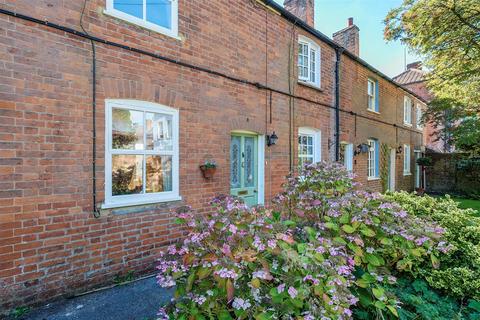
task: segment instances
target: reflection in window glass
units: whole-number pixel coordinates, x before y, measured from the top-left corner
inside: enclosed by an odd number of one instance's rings
[[[299,62],[298,60],[299,77],[302,79],[308,80],[309,65],[308,44],[303,43],[299,43],[299,51],[298,56]]]
[[[146,156],[146,193],[154,193],[172,191],[172,156],[159,156],[156,155],[152,156]]]
[[[302,167],[307,164],[310,164],[314,162],[314,149],[313,145],[314,143],[314,139],[312,135],[302,135],[304,134],[298,136],[298,146],[299,166]]]
[[[167,115],[147,112],[145,116],[146,116],[146,140],[147,150],[168,151],[173,151],[172,128],[172,117]]]
[[[147,18],[146,16],[147,21],[161,26],[170,29],[171,27],[171,17],[172,17],[171,13],[172,7],[171,0],[146,0],[146,12]]]
[[[143,19],[143,0],[115,0],[114,3],[114,9],[121,11],[125,13],[141,19]]]
[[[112,149],[138,150],[143,150],[143,113],[144,112],[117,108],[112,108]]]
[[[244,179],[245,187],[251,187],[255,186],[256,181],[255,176],[255,157],[254,153],[255,143],[255,139],[252,137],[245,137],[244,140]]]
[[[231,188],[239,188],[241,185],[241,167],[240,169],[241,161],[241,137],[237,136],[231,136],[230,162],[231,166],[230,171],[230,180]]]
[[[138,194],[143,192],[143,155],[112,155],[112,196],[121,195]]]

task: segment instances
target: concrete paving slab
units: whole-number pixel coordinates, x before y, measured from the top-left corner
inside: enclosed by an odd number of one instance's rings
[[[166,290],[158,286],[155,277],[148,278],[85,295],[52,303],[35,309],[30,312],[21,319],[27,320],[149,320],[156,319],[156,314],[159,308],[167,303],[173,295],[174,290]]]

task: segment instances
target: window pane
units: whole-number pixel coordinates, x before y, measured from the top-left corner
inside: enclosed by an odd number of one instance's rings
[[[153,156],[146,156],[146,193],[154,193],[172,191],[172,156],[160,156],[157,155]]]
[[[142,193],[143,189],[143,155],[112,155],[112,195],[115,196],[119,195],[138,194]]]
[[[241,163],[241,137],[235,136],[231,137],[230,160],[231,165],[230,172],[230,178],[231,188],[239,188],[241,185],[241,167],[240,169]]]
[[[250,137],[244,137],[244,149],[245,153],[244,162],[245,160],[244,167],[245,167],[244,174],[245,187],[251,187],[255,186],[255,152],[254,148],[255,146],[255,142],[254,138]]]
[[[313,145],[313,137],[312,136],[308,136],[307,139],[307,143],[309,146]]]
[[[316,80],[316,51],[312,49],[311,48],[310,55],[310,60],[311,62],[310,67],[310,71],[311,75],[310,76],[310,80],[311,82],[315,82]]]
[[[173,151],[172,128],[172,117],[168,115],[147,112],[145,116],[146,118],[146,140],[147,150]]]
[[[123,109],[113,108],[112,111],[112,149],[143,150],[144,147],[143,142],[143,112]]]
[[[372,96],[373,96],[374,89],[374,85],[372,81],[368,81],[368,94]]]
[[[114,0],[114,9],[118,10],[130,15],[134,16],[138,18],[143,19],[143,0]]]
[[[171,0],[146,0],[146,16],[147,14],[146,20],[157,25],[170,29],[171,29],[171,18],[172,16],[171,12],[172,8]]]

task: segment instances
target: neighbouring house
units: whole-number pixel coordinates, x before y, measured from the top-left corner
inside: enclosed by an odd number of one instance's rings
[[[182,231],[175,225],[172,210],[188,204],[201,213],[210,210],[209,201],[218,194],[232,194],[243,198],[249,205],[268,204],[281,189],[286,175],[303,164],[319,161],[341,161],[358,175],[357,179],[369,190],[411,190],[419,186],[420,174],[413,157],[423,151],[422,128],[416,121],[417,106],[425,107],[429,101],[392,80],[359,57],[359,29],[350,18],[346,28],[333,35],[333,41],[313,27],[313,0],[288,0],[283,7],[270,0],[189,0],[167,1],[85,0],[43,1],[17,0],[0,2],[0,186],[0,314],[15,306],[41,302],[87,290],[111,282],[116,274],[132,270],[139,274],[152,271],[159,252],[182,236]],[[205,179],[199,167],[206,161],[216,161],[217,169],[213,178]]]
[[[407,88],[416,94],[428,103],[432,101],[434,97],[427,87],[426,80],[427,72],[423,70],[421,61],[417,61],[407,65],[406,70],[393,78],[394,81]],[[437,135],[442,128],[442,127],[435,128],[432,123],[426,122],[424,125],[424,144],[430,151],[443,153],[452,151],[455,149],[446,141]],[[417,120],[421,126],[422,113],[420,107],[420,111],[417,115]]]

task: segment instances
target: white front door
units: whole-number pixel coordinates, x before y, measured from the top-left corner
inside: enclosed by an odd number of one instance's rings
[[[391,191],[395,191],[395,186],[396,166],[396,149],[391,149],[390,151],[389,164],[389,169],[388,190]]]
[[[415,188],[420,188],[421,184],[421,165],[420,167],[417,163],[417,160],[421,157],[421,153],[416,151],[415,152],[415,173]]]

